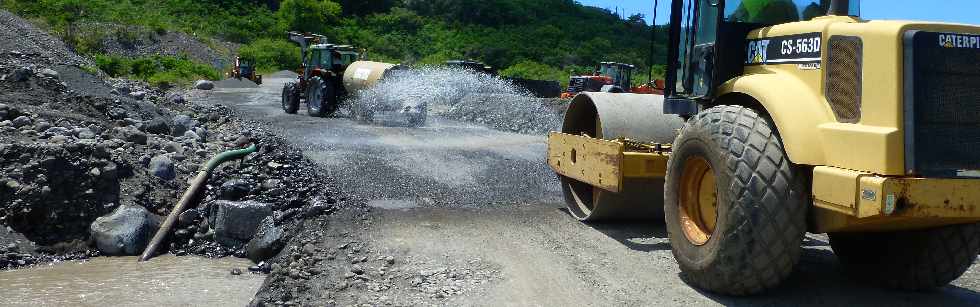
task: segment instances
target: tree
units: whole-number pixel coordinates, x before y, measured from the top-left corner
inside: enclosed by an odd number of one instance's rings
[[[321,32],[328,25],[338,23],[342,8],[338,3],[328,0],[283,0],[277,13],[278,17],[286,29],[291,31],[312,32]]]

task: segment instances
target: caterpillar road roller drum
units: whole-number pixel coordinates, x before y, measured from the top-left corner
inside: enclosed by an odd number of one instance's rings
[[[399,69],[402,66],[394,64],[368,61],[357,61],[348,66],[344,75],[343,80],[345,88],[348,92],[352,93],[372,87],[381,81],[390,71]]]
[[[569,105],[562,128],[563,133],[578,135],[584,134],[594,138],[610,140],[624,138],[639,142],[669,144],[673,141],[684,122],[679,116],[663,114],[663,96],[651,95],[614,93],[585,92],[576,96]],[[575,217],[584,221],[619,219],[663,219],[663,195],[664,182],[663,178],[630,178],[624,179],[622,191],[618,193],[607,191],[565,176],[560,176],[563,191],[569,211]]]

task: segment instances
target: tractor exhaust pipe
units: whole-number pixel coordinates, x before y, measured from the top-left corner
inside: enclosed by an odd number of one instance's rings
[[[830,4],[828,15],[847,16],[851,15],[850,12],[850,0],[833,0]]]

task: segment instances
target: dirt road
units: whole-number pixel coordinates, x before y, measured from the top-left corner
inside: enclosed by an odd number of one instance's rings
[[[801,265],[786,285],[766,295],[747,298],[732,298],[700,292],[685,284],[672,257],[664,227],[659,223],[605,224],[588,225],[577,222],[564,211],[557,179],[544,163],[544,136],[513,134],[436,118],[423,128],[392,127],[360,125],[346,118],[317,118],[283,114],[279,106],[279,91],[285,79],[272,77],[260,88],[220,89],[190,97],[230,106],[255,119],[267,122],[327,169],[344,191],[368,204],[369,210],[334,215],[351,219],[321,222],[327,229],[308,239],[309,251],[331,254],[318,265],[327,270],[340,270],[319,278],[273,279],[266,284],[267,296],[282,303],[333,302],[340,305],[363,304],[509,305],[518,306],[620,305],[636,306],[669,305],[884,305],[977,306],[980,302],[980,267],[975,266],[952,285],[933,293],[888,292],[843,276],[824,236],[808,236]],[[349,268],[368,271],[363,276],[343,272]]]

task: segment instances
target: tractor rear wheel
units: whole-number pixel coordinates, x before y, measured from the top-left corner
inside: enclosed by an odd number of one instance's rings
[[[300,101],[299,92],[297,89],[297,82],[289,82],[284,85],[282,93],[282,107],[286,114],[296,114],[299,108]]]
[[[905,290],[928,290],[944,286],[959,277],[971,266],[980,250],[980,223],[974,223],[929,229],[881,233],[845,233],[829,234],[831,246],[845,270],[859,278],[871,280],[890,288]]]
[[[337,107],[337,96],[336,91],[332,83],[325,80],[318,76],[310,79],[307,97],[308,114],[313,117],[323,117],[334,113]]]
[[[765,291],[778,285],[790,275],[799,259],[806,226],[807,199],[803,172],[788,160],[778,135],[770,122],[751,109],[737,106],[720,106],[703,111],[686,123],[674,143],[667,169],[664,200],[665,219],[673,253],[686,281],[699,288],[730,295],[749,295]]]

